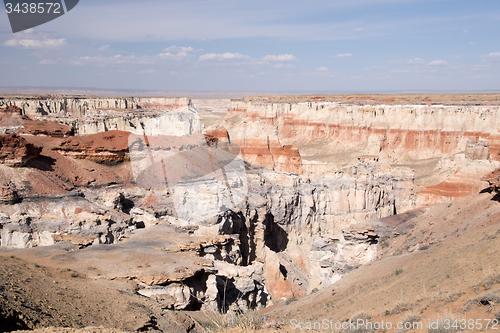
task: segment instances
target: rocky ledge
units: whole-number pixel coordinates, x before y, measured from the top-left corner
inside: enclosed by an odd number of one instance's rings
[[[20,136],[15,134],[8,134],[4,135],[0,135],[0,163],[4,164],[8,166],[15,167],[25,166],[27,162],[39,156],[39,155],[42,150],[42,148],[36,146],[28,142]]]

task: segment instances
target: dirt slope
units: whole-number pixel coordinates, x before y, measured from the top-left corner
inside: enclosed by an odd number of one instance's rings
[[[31,329],[49,327],[68,327],[77,329],[92,326],[99,326],[132,332],[139,331],[153,331],[159,329],[165,332],[197,332],[201,330],[190,317],[184,313],[162,310],[158,303],[135,293],[135,283],[127,280],[117,281],[112,281],[104,279],[91,279],[71,269],[61,266],[57,268],[41,265],[35,256],[31,261],[19,259],[14,255],[0,253],[0,332],[8,332],[19,329]]]

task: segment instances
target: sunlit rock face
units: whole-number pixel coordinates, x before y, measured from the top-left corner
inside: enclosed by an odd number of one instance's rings
[[[333,155],[337,163],[342,157],[363,154],[380,156],[383,161],[396,165],[412,164],[427,160],[439,160],[434,173],[443,175],[424,187],[416,203],[420,206],[452,200],[475,193],[486,184],[479,179],[482,175],[497,168],[500,158],[499,107],[493,105],[461,106],[439,105],[357,105],[333,102],[306,102],[280,103],[240,100],[233,100],[229,105],[228,114],[220,126],[227,130],[232,141],[241,146],[244,159],[273,170],[309,175],[335,171],[335,164],[327,161]],[[353,165],[351,160],[342,164]]]
[[[23,248],[69,242],[86,249],[108,247],[111,256],[99,259],[139,282],[140,295],[154,299],[168,309],[239,311],[267,306],[275,300],[303,295],[334,283],[347,272],[376,259],[378,242],[386,231],[377,224],[377,219],[477,192],[494,181],[495,175],[481,180],[481,176],[500,166],[497,108],[439,106],[347,105],[331,102],[294,103],[230,102],[227,116],[203,127],[196,106],[187,99],[121,98],[111,99],[72,98],[2,101],[14,111],[0,120],[0,127],[18,130],[8,138],[18,142],[3,153],[5,163],[0,164],[0,212],[1,246]],[[416,171],[410,161],[436,159],[435,172],[446,170],[446,176],[415,191]],[[143,251],[143,259],[153,260],[162,270],[149,269],[144,273],[120,266],[118,251]],[[21,132],[22,122],[45,122],[52,132]],[[24,168],[14,168],[8,163],[17,159]],[[340,167],[330,160],[331,155],[342,162]]]
[[[328,147],[338,153],[360,145],[372,153],[386,152],[391,156],[397,157],[402,154],[414,158],[425,158],[464,151],[470,139],[488,141],[487,145],[479,143],[482,147],[488,146],[492,160],[500,160],[500,135],[497,130],[500,124],[498,116],[500,110],[498,106],[383,105],[347,105],[334,102],[278,103],[265,103],[241,101],[233,101],[229,107],[230,117],[227,118],[229,134],[233,140],[245,148],[245,140],[257,137],[256,132],[262,133],[260,140],[269,137],[269,141],[277,141],[282,145],[293,144],[316,141],[324,138],[328,138]],[[488,153],[477,150],[476,154],[486,157]]]
[[[0,101],[0,107],[12,105],[18,107],[22,110],[23,114],[31,118],[39,116],[58,116],[63,117],[68,115],[74,117],[79,117],[87,115],[97,111],[108,110],[110,111],[115,110],[121,111],[126,110],[141,110],[145,109],[164,110],[173,110],[188,107],[191,101],[187,98],[151,98],[141,97],[119,98],[98,98],[76,97],[50,97],[36,96],[28,99],[24,98],[7,98]]]
[[[28,142],[22,137],[18,135],[14,134],[8,134],[4,135],[0,135],[0,163],[6,165],[13,167],[18,167],[25,166],[30,160],[34,159],[40,155],[42,148],[36,146]]]

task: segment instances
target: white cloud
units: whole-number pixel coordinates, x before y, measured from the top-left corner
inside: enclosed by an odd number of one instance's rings
[[[155,61],[154,57],[144,56],[137,56],[133,55],[129,56],[123,56],[119,54],[112,56],[107,57],[99,56],[86,56],[78,58],[77,60],[72,62],[72,64],[77,65],[81,65],[85,63],[93,64],[98,66],[102,66],[110,64],[151,64]]]
[[[470,31],[467,30],[463,30],[462,33],[466,34]]]
[[[294,61],[298,59],[294,56],[290,54],[284,54],[282,55],[267,55],[261,60],[266,61],[274,61],[279,62],[290,61]]]
[[[413,58],[415,59],[411,59],[406,62],[406,64],[411,65],[415,65],[424,64],[426,63],[424,59],[420,58]]]
[[[486,56],[486,57],[495,58],[499,58],[500,56],[500,52],[494,52],[496,53],[491,53]]]
[[[150,69],[146,70],[144,70],[137,72],[140,74],[152,74],[156,72],[156,70]]]
[[[179,47],[175,45],[169,47],[164,49],[164,52],[175,52],[179,53],[180,52],[184,52],[189,53],[187,52],[192,52],[195,50],[191,47]]]
[[[433,60],[435,61],[431,61],[428,65],[433,66],[443,66],[448,65],[448,62],[443,60]]]
[[[345,53],[343,54],[339,54],[332,56],[335,58],[351,57],[353,55],[350,53]]]
[[[325,72],[329,70],[328,67],[318,67],[316,70],[316,71],[321,72]]]
[[[44,59],[40,61],[39,60],[39,64],[46,65],[56,65],[57,63],[57,61],[48,59]]]
[[[227,53],[218,54],[214,53],[205,54],[200,56],[199,59],[201,61],[214,60],[218,61],[231,60],[246,59],[250,59],[250,57],[249,56],[237,53],[231,53],[227,52]]]
[[[27,29],[23,31],[20,32],[20,34],[29,34],[34,33],[34,30],[32,28],[28,28],[30,29]]]
[[[397,69],[395,70],[391,70],[390,73],[409,73],[410,71],[411,70]]]
[[[357,28],[352,30],[355,32],[359,32],[364,31],[364,28]]]
[[[295,66],[291,64],[287,64],[279,63],[281,64],[276,64],[272,66],[275,68],[295,68]]]
[[[188,53],[192,52],[195,50],[191,47],[179,47],[175,45],[169,47],[164,49],[164,53],[161,53],[156,56],[161,59],[176,60],[182,60],[188,56],[189,55]]]
[[[188,56],[188,53],[184,52],[180,52],[176,54],[172,54],[172,53],[167,52],[165,53],[161,53],[156,56],[161,59],[174,60],[181,60]]]
[[[363,79],[363,76],[361,75],[356,75],[354,76],[353,76],[350,78],[354,80]]]
[[[60,39],[47,39],[43,40],[31,39],[11,39],[4,42],[4,46],[21,48],[28,49],[56,49],[61,47],[66,44],[66,38]]]
[[[102,46],[98,48],[98,51],[102,52],[109,49],[110,45],[102,45]]]

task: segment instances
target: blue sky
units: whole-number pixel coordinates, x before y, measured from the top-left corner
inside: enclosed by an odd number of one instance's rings
[[[122,1],[80,0],[78,6],[64,16],[28,31],[12,34],[6,13],[0,13],[0,70],[2,74],[2,86],[87,87],[109,89],[203,91],[373,92],[433,90],[437,91],[500,90],[500,1],[420,0],[283,1],[279,0],[255,1],[224,0]]]

